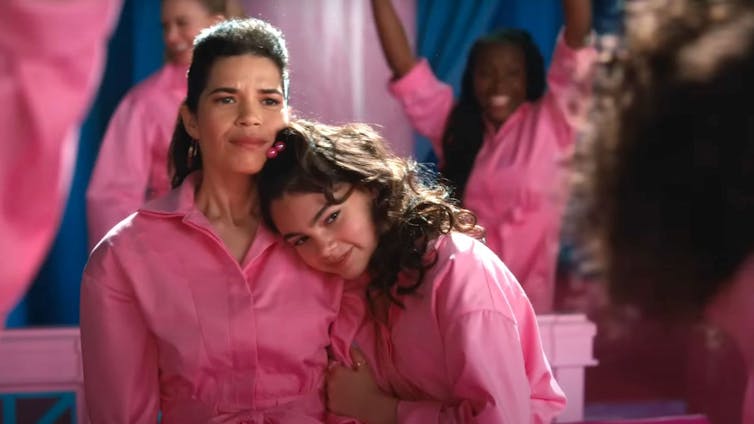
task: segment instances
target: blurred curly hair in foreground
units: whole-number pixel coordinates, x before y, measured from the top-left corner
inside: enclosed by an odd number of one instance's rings
[[[577,156],[574,190],[579,220],[578,233],[584,237],[581,244],[596,257],[615,301],[641,305],[647,312],[678,317],[699,316],[703,306],[730,281],[737,269],[754,250],[754,1],[728,0],[628,0],[626,6],[625,33],[623,39],[608,39],[603,45],[597,75],[591,128],[586,133]]]

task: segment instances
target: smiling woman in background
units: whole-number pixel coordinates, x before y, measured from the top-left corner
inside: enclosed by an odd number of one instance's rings
[[[528,32],[516,29],[504,29],[477,40],[469,52],[459,98],[454,100],[452,87],[436,79],[426,59],[416,59],[390,0],[371,0],[378,31],[387,62],[394,75],[389,91],[399,100],[416,131],[429,138],[440,161],[440,171],[454,186],[455,196],[463,201],[463,206],[477,215],[480,225],[486,228],[486,244],[503,260],[523,286],[537,313],[551,312],[554,300],[555,272],[562,214],[567,194],[566,186],[567,170],[562,163],[571,157],[578,127],[585,116],[595,51],[588,42],[591,26],[591,5],[589,0],[562,0],[565,20],[562,32],[558,38],[550,67],[545,76],[543,57]]]

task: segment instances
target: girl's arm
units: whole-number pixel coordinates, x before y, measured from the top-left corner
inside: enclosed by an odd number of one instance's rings
[[[328,371],[327,382],[327,404],[328,410],[344,417],[352,417],[366,424],[398,424],[397,409],[399,399],[385,393],[377,386],[372,370],[363,354],[357,348],[351,348],[350,355],[353,362],[352,366],[333,365]]]
[[[562,0],[565,20],[564,37],[566,44],[570,47],[576,49],[585,46],[587,43],[588,37],[591,31],[592,19],[591,0]]]
[[[378,34],[385,58],[396,79],[401,77],[410,71],[417,61],[413,53],[404,29],[396,12],[392,4],[391,0],[372,0],[371,4]]]
[[[351,355],[355,365],[351,367],[333,366],[329,371],[327,385],[328,410],[339,415],[353,417],[367,424],[430,424],[434,423],[501,424],[541,423],[533,418],[530,384],[525,373],[526,365],[515,324],[502,315],[493,311],[485,311],[466,315],[457,320],[445,335],[447,360],[446,367],[455,401],[446,403],[433,400],[413,401],[401,400],[381,391],[375,382],[371,369],[362,355],[352,350]]]

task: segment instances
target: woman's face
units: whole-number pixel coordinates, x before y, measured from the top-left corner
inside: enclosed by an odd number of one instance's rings
[[[485,118],[497,127],[503,123],[526,99],[526,89],[527,85],[525,56],[521,48],[513,44],[507,43],[491,43],[483,46],[478,53],[473,74],[474,91]]]
[[[196,114],[191,113],[185,105],[181,109],[181,115],[186,129],[190,136],[199,141],[204,171],[215,173],[238,173],[252,175],[260,171],[266,160],[266,152],[274,142],[277,132],[288,124],[288,112],[284,97],[280,70],[274,62],[268,58],[247,54],[217,59],[210,70],[206,86],[200,95]]]
[[[333,193],[336,199],[348,196],[341,204],[330,204],[322,193],[288,193],[271,203],[270,212],[275,225],[284,238],[296,251],[305,263],[314,269],[338,275],[346,279],[354,279],[366,272],[371,258],[377,246],[377,236],[372,214],[373,195],[361,189],[351,189],[351,185],[343,184]]]
[[[222,19],[222,15],[214,15],[210,13],[200,0],[163,0],[161,15],[164,41],[168,60],[173,63],[184,65],[189,65],[192,59],[193,43],[194,39],[201,30],[218,22]]]

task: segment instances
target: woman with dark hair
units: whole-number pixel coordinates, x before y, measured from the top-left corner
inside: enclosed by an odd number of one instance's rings
[[[328,380],[328,407],[332,412],[356,418],[366,423],[548,423],[565,405],[564,395],[555,381],[541,345],[536,318],[531,305],[518,282],[493,252],[475,239],[483,234],[473,214],[451,202],[448,190],[411,162],[395,156],[371,127],[361,124],[333,126],[298,120],[282,131],[270,159],[260,174],[259,189],[262,214],[267,224],[280,233],[310,267],[349,280],[340,314],[332,330],[334,356],[351,367],[332,366]],[[361,350],[349,350],[353,343]]]
[[[590,0],[564,0],[565,27],[557,43],[545,86],[545,75],[542,55],[527,32],[519,30],[504,30],[477,40],[471,49],[463,77],[460,98],[454,103],[452,88],[436,79],[426,60],[418,60],[411,51],[408,41],[390,0],[372,0],[372,6],[383,50],[395,78],[389,89],[401,103],[416,130],[429,138],[440,160],[440,170],[453,186],[457,197],[478,216],[480,224],[487,230],[487,245],[498,254],[521,282],[538,313],[551,311],[552,306],[561,217],[567,194],[564,163],[572,154],[577,126],[583,118],[591,82],[590,72],[595,50],[586,47],[591,25]]]
[[[329,328],[339,310],[342,282],[307,269],[288,246],[260,224],[256,177],[267,158],[265,153],[288,122],[288,55],[281,32],[265,22],[254,19],[223,22],[198,35],[188,75],[188,90],[170,148],[173,173],[171,192],[150,202],[115,227],[94,249],[83,274],[81,301],[81,327],[86,399],[91,421],[99,423],[155,423],[160,411],[162,423],[254,422],[315,423],[325,419],[323,382],[328,360]]]
[[[168,161],[168,149],[180,106],[186,95],[186,75],[191,59],[194,39],[202,30],[238,12],[234,0],[161,0],[161,15],[166,61],[164,66],[129,91],[122,100],[111,118],[99,151],[87,192],[87,215],[90,249],[116,224],[148,201],[163,195],[171,189],[167,171]]]
[[[605,63],[600,63],[595,94],[595,129],[587,139],[583,165],[587,184],[577,186],[589,201],[589,213],[585,215],[583,233],[591,234],[606,268],[606,275],[614,300],[640,306],[649,314],[686,319],[706,318],[733,337],[748,367],[748,386],[744,402],[743,424],[754,424],[754,110],[751,100],[754,95],[754,3],[750,0],[693,1],[681,0],[670,2],[649,0],[627,3],[625,45],[613,54],[604,54]]]

